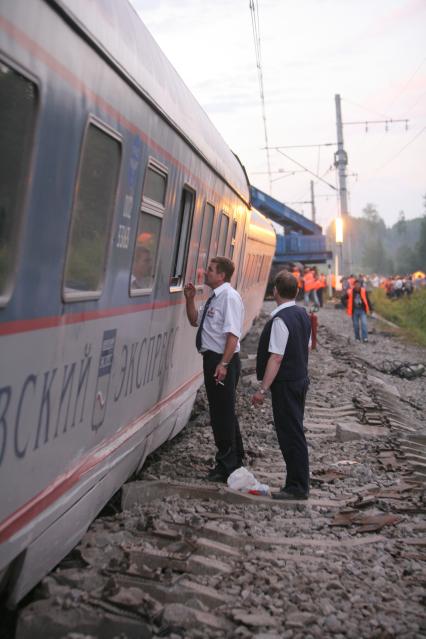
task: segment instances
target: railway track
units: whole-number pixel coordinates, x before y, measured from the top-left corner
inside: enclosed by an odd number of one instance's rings
[[[234,637],[266,639],[289,638],[418,638],[426,636],[426,617],[424,611],[426,525],[425,521],[426,443],[424,415],[418,403],[400,392],[407,384],[379,374],[373,364],[373,355],[389,337],[376,336],[376,345],[357,351],[348,338],[342,318],[328,310],[320,314],[319,346],[310,359],[311,388],[308,397],[305,425],[310,448],[312,485],[308,502],[280,503],[269,498],[240,494],[202,479],[211,463],[213,447],[204,394],[200,391],[188,428],[149,459],[140,478],[126,484],[71,554],[39,585],[16,614],[16,625],[7,635],[16,639],[50,639],[184,637],[197,638]],[[254,382],[254,356],[258,334],[256,326],[243,344],[243,370],[238,403],[248,463],[257,478],[275,490],[283,484],[283,464],[273,430],[270,404],[258,411],[249,406]]]

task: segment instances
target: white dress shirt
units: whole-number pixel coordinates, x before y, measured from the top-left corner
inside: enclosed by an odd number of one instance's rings
[[[202,329],[201,337],[202,341],[202,351],[210,350],[220,354],[224,352],[228,333],[233,333],[237,338],[241,337],[244,315],[244,307],[241,297],[237,291],[233,288],[229,282],[226,282],[221,285],[212,291],[213,298],[210,304],[205,317]],[[197,326],[201,322],[204,306],[203,304],[198,311],[198,315]],[[235,352],[239,352],[240,348],[239,340]]]
[[[273,321],[271,331],[268,352],[284,356],[289,336],[289,331],[283,319],[277,316]],[[295,305],[296,303],[294,300],[286,302],[278,306],[272,311],[271,316],[273,317],[280,311],[284,309]],[[310,335],[309,344],[309,349],[311,346],[311,337]]]

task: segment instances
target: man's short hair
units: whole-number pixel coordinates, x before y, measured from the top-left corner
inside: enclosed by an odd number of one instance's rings
[[[228,258],[222,256],[218,256],[211,259],[210,262],[216,264],[216,272],[225,274],[225,281],[229,283],[235,270],[235,266],[233,261]]]
[[[297,280],[290,272],[286,270],[282,270],[276,275],[274,283],[276,289],[279,295],[283,299],[288,299],[293,300],[296,296],[298,291],[298,287]]]

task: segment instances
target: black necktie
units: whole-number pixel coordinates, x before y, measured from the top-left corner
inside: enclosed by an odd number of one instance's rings
[[[203,325],[207,311],[210,305],[213,298],[214,298],[214,294],[212,294],[208,299],[204,307],[202,316],[199,327],[198,328],[196,336],[196,347],[199,352],[201,351],[202,343],[202,331]]]

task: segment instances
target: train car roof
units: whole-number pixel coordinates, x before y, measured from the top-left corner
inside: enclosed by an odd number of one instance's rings
[[[272,224],[270,220],[258,210],[252,207],[251,212],[249,231],[249,237],[253,237],[262,238],[263,242],[274,244],[276,243],[276,233]]]
[[[144,95],[148,100],[196,150],[221,177],[248,203],[250,198],[248,180],[240,162],[228,146],[144,25],[136,11],[127,0],[53,0],[54,4],[64,11],[69,18],[80,27],[113,63]]]

